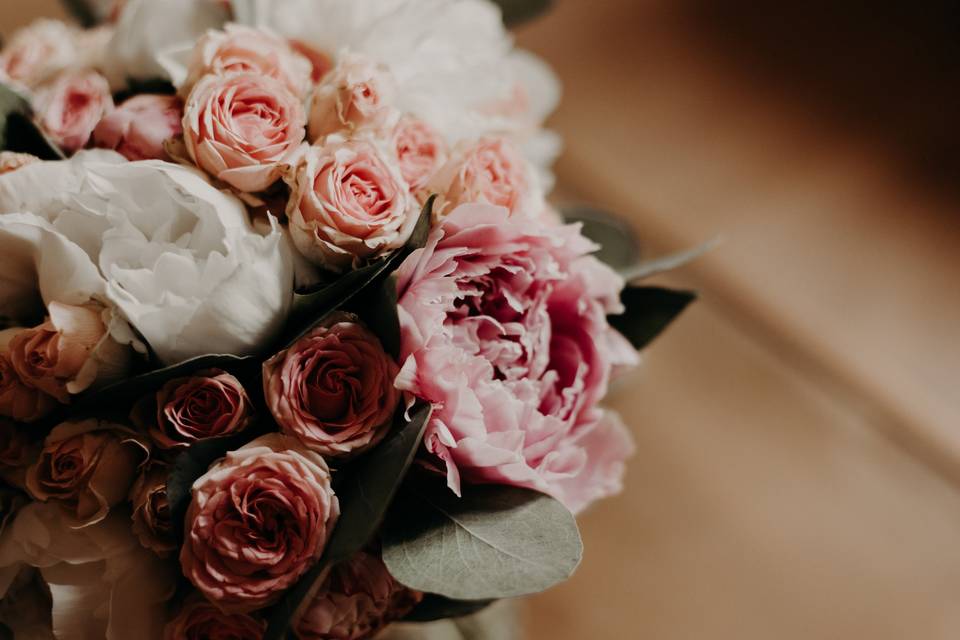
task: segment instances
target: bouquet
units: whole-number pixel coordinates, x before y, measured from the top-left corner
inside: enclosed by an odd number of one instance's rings
[[[599,406],[613,377],[638,363],[638,353],[692,300],[692,294],[636,284],[677,259],[638,265],[621,274],[598,258],[599,246],[547,202],[557,138],[542,127],[560,92],[545,64],[512,46],[499,5],[485,0],[126,0],[101,10],[73,1],[88,29],[44,19],[17,33],[0,53],[0,262],[0,637],[75,639],[358,639],[372,637],[395,620],[427,621],[470,614],[499,599],[540,592],[571,576],[582,554],[574,515],[619,490],[632,439],[618,416]]]

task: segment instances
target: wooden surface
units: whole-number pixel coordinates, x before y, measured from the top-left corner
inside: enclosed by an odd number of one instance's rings
[[[566,585],[523,603],[529,640],[638,639],[674,640],[951,639],[960,636],[960,398],[955,390],[960,368],[960,327],[958,190],[956,44],[946,3],[872,3],[866,11],[847,3],[717,3],[689,0],[559,0],[555,13],[518,33],[521,43],[548,58],[566,84],[565,102],[553,122],[568,145],[557,170],[565,192],[624,213],[652,252],[687,247],[722,234],[723,246],[671,278],[673,283],[699,287],[704,299],[647,353],[642,368],[619,383],[609,402],[626,415],[639,443],[624,495],[594,508],[582,521],[586,555],[581,571]],[[56,11],[54,0],[0,0],[3,34],[32,14]]]

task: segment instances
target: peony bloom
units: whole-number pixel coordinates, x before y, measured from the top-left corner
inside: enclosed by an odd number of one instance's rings
[[[182,95],[188,95],[193,86],[205,75],[226,75],[234,73],[251,73],[273,78],[281,82],[293,94],[302,98],[307,95],[312,86],[312,64],[293,49],[287,41],[267,31],[229,23],[222,31],[210,31],[197,42],[192,54],[187,79],[180,89]]]
[[[79,528],[102,522],[112,508],[124,501],[137,475],[137,470],[147,457],[148,450],[133,431],[117,425],[91,419],[85,421],[64,423],[56,427],[46,438],[39,459],[27,472],[26,483],[27,489],[34,498],[42,502],[57,501]]]
[[[266,628],[265,622],[259,618],[244,614],[227,614],[220,611],[216,606],[197,596],[193,596],[184,603],[177,614],[165,627],[163,640],[261,640]]]
[[[401,619],[421,601],[423,595],[398,584],[388,572],[381,559],[367,552],[359,552],[347,561],[335,566],[315,596],[298,624],[296,635],[301,640],[362,640],[373,636],[393,621]]]
[[[165,142],[182,135],[183,104],[176,96],[141,94],[128,99],[100,121],[93,133],[93,145],[101,148],[114,149],[130,161],[156,159],[168,161],[169,157],[165,149]]]
[[[192,376],[168,381],[157,393],[142,399],[134,406],[131,418],[140,429],[149,431],[152,440],[162,449],[184,448],[199,440],[236,434],[245,429],[250,423],[253,411],[251,402],[241,383],[234,376],[219,370],[201,371]]]
[[[238,450],[230,453],[193,484],[191,503],[186,517],[185,540],[180,556],[183,573],[207,598],[226,613],[246,613],[272,604],[320,557],[339,515],[339,504],[332,490],[330,471],[321,456],[306,449],[296,440],[276,433],[257,439]]]
[[[398,368],[384,350],[378,338],[349,314],[337,313],[285,351],[278,354],[264,364],[263,375],[266,402],[283,432],[297,438],[310,449],[326,456],[335,457],[356,454],[377,444],[388,432],[400,398],[393,384]]]
[[[10,357],[9,343],[21,333],[28,330],[20,329],[0,330],[0,415],[21,422],[34,422],[44,417],[53,411],[58,405],[57,400],[43,392],[24,383],[15,369]]]
[[[395,130],[393,141],[399,163],[401,175],[410,187],[411,191],[416,192],[424,188],[446,159],[446,148],[443,139],[425,122],[409,116],[402,118]]]
[[[309,116],[308,128],[311,140],[318,142],[328,135],[342,131],[351,132],[361,128],[380,129],[391,129],[400,115],[394,104],[396,89],[394,80],[387,68],[361,56],[346,54],[314,90]]]
[[[243,192],[264,191],[278,180],[305,138],[305,114],[299,98],[288,90],[282,82],[271,77],[254,73],[242,73],[225,76],[207,76],[197,83],[187,100],[183,123],[185,143],[191,159],[200,167],[218,179]]]
[[[394,161],[387,157],[373,142],[359,139],[347,141],[332,137],[322,148],[313,147],[306,152],[304,160],[291,177],[291,196],[287,211],[292,239],[302,255],[315,264],[338,271],[402,246],[407,241],[417,222],[415,202]]]
[[[5,151],[0,151],[0,175],[12,172],[30,164],[41,161],[34,155]]]
[[[166,490],[166,485],[170,472],[168,465],[154,461],[144,467],[130,491],[129,499],[133,508],[132,518],[133,522],[132,530],[143,546],[161,557],[170,557],[177,548]]]
[[[129,349],[120,345],[109,337],[103,318],[103,308],[96,305],[74,306],[53,302],[49,305],[49,318],[37,328],[22,330],[10,341],[10,358],[14,368],[24,383],[43,392],[64,404],[69,403],[70,397],[96,385],[118,380],[127,370],[130,358]]]
[[[511,217],[506,209],[484,205],[465,205],[452,212],[431,235],[426,247],[413,253],[398,270],[399,310],[402,328],[402,369],[396,385],[435,405],[426,437],[426,448],[445,464],[450,487],[459,493],[461,481],[525,486],[554,495],[575,512],[617,488],[629,438],[619,423],[607,419],[595,406],[604,395],[613,369],[636,363],[636,354],[628,342],[607,324],[607,314],[620,312],[619,293],[623,283],[615,273],[588,254],[596,247],[581,235],[577,226],[545,225],[531,217]]]
[[[505,138],[487,138],[470,145],[461,145],[430,182],[430,189],[443,195],[440,206],[446,213],[462,204],[483,203],[506,208],[513,216],[519,212],[530,213],[543,208],[542,193],[536,182],[535,174],[521,153]]]
[[[241,201],[212,187],[197,171],[160,161],[128,162],[112,151],[87,151],[66,162],[37,163],[0,177],[0,235],[11,262],[9,277],[0,281],[0,308],[14,318],[30,318],[52,300],[81,306],[93,299],[105,303],[110,314],[109,332],[120,344],[138,340],[130,330],[131,324],[163,363],[170,364],[207,353],[251,354],[276,335],[285,320],[293,289],[293,258],[286,239],[276,225],[254,228]]]
[[[0,53],[0,79],[29,88],[35,88],[59,73],[75,65],[78,55],[75,39],[75,31],[65,23],[57,20],[41,19],[27,27],[16,32]]]
[[[105,79],[94,71],[76,71],[62,74],[39,94],[37,102],[38,111],[37,116],[40,126],[55,143],[68,153],[76,152],[85,146],[102,117],[113,109],[113,102],[109,87]]]

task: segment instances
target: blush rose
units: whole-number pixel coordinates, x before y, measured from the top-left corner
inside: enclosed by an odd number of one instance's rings
[[[445,143],[440,135],[423,121],[412,117],[403,117],[396,127],[393,141],[398,159],[401,175],[414,193],[425,187],[445,160],[446,152]]]
[[[353,54],[342,56],[335,68],[327,74],[314,91],[309,113],[308,128],[311,140],[318,142],[328,135],[342,131],[351,132],[361,128],[380,129],[390,129],[400,115],[394,105],[397,90],[395,80],[387,68],[368,58]]]
[[[182,135],[183,104],[178,97],[165,95],[141,94],[128,99],[100,121],[93,133],[93,142],[96,147],[115,150],[129,160],[134,161],[155,159],[162,160],[170,160],[165,148],[165,142]]]
[[[109,85],[104,77],[94,71],[69,71],[62,74],[40,93],[38,99],[37,119],[41,127],[53,141],[67,153],[73,153],[85,147],[100,120],[114,108]]]

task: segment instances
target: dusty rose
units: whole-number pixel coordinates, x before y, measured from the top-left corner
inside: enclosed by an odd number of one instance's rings
[[[189,155],[202,169],[240,191],[253,192],[265,190],[279,179],[285,167],[305,137],[305,114],[299,98],[288,90],[284,84],[272,77],[251,73],[239,73],[226,76],[207,76],[197,83],[187,101],[183,123],[185,142]]]
[[[129,494],[129,499],[133,509],[132,517],[133,523],[132,530],[144,547],[163,557],[171,556],[177,547],[166,490],[166,485],[170,472],[169,465],[158,461],[150,461],[141,471]]]
[[[185,541],[180,554],[183,574],[210,600],[227,613],[246,613],[272,604],[320,557],[339,515],[339,503],[331,487],[330,471],[321,456],[307,449],[295,439],[278,434],[271,434],[257,439],[246,446],[229,454],[193,484],[191,504],[186,517]]]
[[[95,524],[105,519],[110,509],[124,501],[137,476],[138,467],[145,461],[148,450],[133,431],[121,426],[93,419],[80,422],[67,422],[56,427],[46,438],[38,461],[28,469],[26,480],[27,489],[34,498],[43,502],[51,500],[58,502],[66,513],[81,527]]]
[[[485,205],[465,205],[452,212],[430,236],[426,247],[413,253],[398,271],[402,333],[402,367],[397,386],[435,404],[425,446],[445,464],[450,487],[458,492],[463,481],[522,485],[554,495],[575,512],[618,486],[629,439],[621,424],[610,420],[595,406],[606,392],[612,369],[636,363],[636,353],[626,340],[608,325],[607,314],[621,312],[619,294],[624,282],[611,270],[588,254],[596,247],[581,235],[578,226],[547,225],[534,218],[511,217],[506,209]]]
[[[366,260],[402,246],[410,236],[416,223],[416,204],[395,162],[371,141],[359,139],[349,141],[332,136],[323,147],[313,147],[307,152],[301,164],[291,178],[291,196],[287,210],[291,235],[297,248],[309,261],[332,270],[344,270],[359,261]]]
[[[394,580],[379,557],[367,552],[360,552],[333,569],[306,610],[297,627],[296,634],[300,640],[361,640],[372,637],[391,622],[403,618],[422,598],[422,594],[408,589]]]
[[[143,398],[134,407],[131,417],[136,426],[149,431],[153,441],[163,449],[183,448],[199,440],[236,434],[248,426],[252,416],[252,404],[242,385],[233,375],[220,370],[208,370],[196,373],[192,376],[170,380],[155,394]]]
[[[9,329],[0,332],[0,415],[21,422],[34,422],[44,417],[54,410],[58,405],[57,401],[46,393],[25,384],[16,371],[10,358],[9,346],[12,339],[27,329]]]
[[[270,359],[263,367],[264,393],[268,405],[282,431],[299,439],[311,450],[332,457],[356,454],[376,444],[386,435],[399,402],[399,394],[392,385],[398,368],[384,350],[378,338],[349,314],[338,313],[295,343],[292,347]]]
[[[192,596],[184,603],[175,617],[165,626],[163,640],[261,640],[267,626],[261,618],[243,614],[227,614],[220,611],[217,607],[200,597]]]
[[[93,142],[96,147],[113,149],[132,161],[156,159],[170,160],[163,144],[167,141],[182,135],[183,103],[175,96],[147,94],[141,94],[128,99],[100,121],[93,134]]]
[[[54,142],[66,152],[72,153],[84,148],[101,118],[113,109],[113,102],[109,86],[105,78],[94,71],[69,71],[62,74],[48,87],[39,94],[37,118],[41,127]]]
[[[353,131],[360,128],[391,128],[399,115],[394,105],[396,86],[395,80],[387,68],[368,58],[353,54],[342,56],[335,68],[325,76],[314,92],[310,108],[308,127],[311,141],[319,141],[325,136],[341,131]]]
[[[0,175],[12,172],[30,164],[41,161],[34,155],[5,151],[0,151]]]
[[[311,88],[312,63],[295,51],[287,41],[267,31],[236,24],[228,24],[223,31],[210,31],[196,43],[190,63],[187,80],[181,90],[183,96],[205,75],[225,75],[233,73],[253,73],[274,78],[282,83],[294,94],[301,97],[305,96]]]
[[[442,195],[442,212],[448,212],[462,204],[477,203],[490,204],[507,208],[513,214],[537,215],[542,207],[542,195],[533,170],[520,151],[505,138],[485,138],[468,145],[462,145],[453,152],[449,160],[436,174],[430,182],[430,189]]]
[[[410,187],[415,192],[425,187],[435,173],[444,162],[446,154],[446,146],[441,136],[423,121],[412,117],[403,117],[396,127],[393,141],[398,159],[401,174]]]
[[[35,22],[29,26],[16,32],[13,37],[0,53],[0,77],[26,87],[34,88],[75,63],[78,53],[75,44],[75,31],[62,21],[43,19]]]

